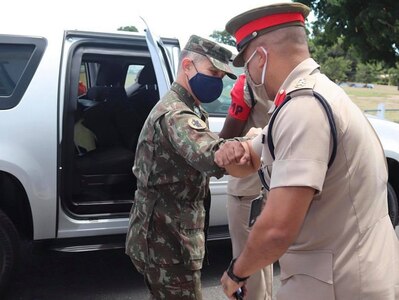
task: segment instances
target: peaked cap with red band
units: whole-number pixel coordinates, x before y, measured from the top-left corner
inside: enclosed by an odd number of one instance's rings
[[[231,19],[226,25],[226,31],[235,36],[237,46],[238,54],[233,61],[233,65],[237,67],[242,67],[245,63],[242,56],[245,49],[252,40],[259,36],[277,29],[290,26],[305,26],[305,20],[310,11],[309,7],[301,3],[278,3],[253,9],[245,12]]]

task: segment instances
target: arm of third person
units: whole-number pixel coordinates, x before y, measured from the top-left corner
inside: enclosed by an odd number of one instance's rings
[[[226,139],[237,137],[241,136],[247,121],[237,119],[227,114],[224,125],[220,133],[219,132],[219,137]]]
[[[246,81],[245,78],[245,74],[241,74],[238,78],[232,89],[230,93],[231,99],[231,103],[225,121],[224,125],[219,135],[222,138],[227,139],[242,136],[246,124],[249,116],[251,112],[251,109],[248,105],[245,99],[244,86]]]

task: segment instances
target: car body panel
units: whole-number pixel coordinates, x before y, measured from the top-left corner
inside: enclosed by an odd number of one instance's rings
[[[28,195],[31,203],[37,203],[37,205],[31,205],[31,211],[34,229],[33,233],[35,239],[55,237],[57,203],[53,200],[56,199],[57,159],[57,105],[59,76],[58,72],[54,72],[54,62],[59,64],[61,53],[62,34],[58,39],[48,40],[45,52],[20,102],[13,109],[0,110],[0,127],[7,130],[0,130],[0,147],[1,151],[0,166],[0,171],[11,174],[19,180]],[[23,126],[18,126],[10,124],[23,124]],[[46,108],[45,114],[41,106]]]
[[[367,115],[368,119],[377,133],[383,147],[386,158],[391,158],[399,162],[399,124],[372,116],[373,115]]]

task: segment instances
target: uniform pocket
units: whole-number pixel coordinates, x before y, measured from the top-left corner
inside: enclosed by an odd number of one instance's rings
[[[192,202],[188,202],[183,205],[180,216],[181,224],[180,228],[189,230],[190,229],[202,229],[204,228],[205,218],[205,211],[203,201],[194,201]]]
[[[148,222],[143,207],[142,202],[135,200],[132,206],[131,210],[131,214],[129,220],[128,230],[126,236],[125,249],[125,253],[133,259],[137,261],[143,262],[147,262],[147,255],[148,249],[146,240],[147,238],[147,232]]]
[[[205,238],[203,229],[181,229],[181,238],[180,240],[181,244],[182,254],[184,262],[188,269],[193,270],[198,270],[202,268],[202,263],[205,252]]]
[[[182,206],[180,217],[181,222],[180,225],[180,239],[182,255],[184,263],[190,270],[197,270],[201,269],[205,250],[205,236],[204,232],[205,212],[202,199],[195,201],[185,201]]]
[[[282,285],[277,295],[277,300],[295,299],[318,300],[335,300],[333,284],[333,256],[331,252],[327,251],[289,251],[279,259],[281,269],[281,273],[280,277]]]

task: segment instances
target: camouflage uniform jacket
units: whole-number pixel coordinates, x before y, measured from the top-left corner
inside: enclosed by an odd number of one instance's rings
[[[188,268],[194,270],[201,269],[204,252],[204,223],[205,213],[203,201],[209,182],[209,176],[221,177],[225,172],[214,163],[214,153],[224,140],[208,130],[207,112],[194,106],[194,100],[188,92],[179,84],[173,83],[170,91],[155,106],[148,117],[140,134],[133,171],[137,179],[137,189],[135,195],[135,199],[131,212],[126,244],[126,252],[132,259],[144,264],[154,263],[160,265],[183,264]],[[195,108],[200,118],[194,113]]]

